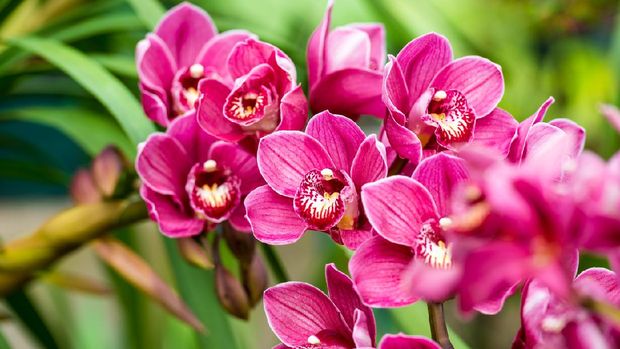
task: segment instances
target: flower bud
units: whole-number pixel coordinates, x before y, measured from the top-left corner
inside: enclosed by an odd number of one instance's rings
[[[114,146],[108,146],[93,159],[92,172],[95,183],[105,198],[109,198],[114,196],[118,191],[125,169],[129,167],[125,158],[118,148]]]
[[[256,241],[252,234],[237,231],[229,225],[225,223],[224,228],[223,236],[231,251],[239,261],[242,266],[249,266],[255,253],[255,249]]]
[[[214,267],[210,249],[208,245],[204,246],[192,238],[180,238],[176,239],[177,243],[180,253],[188,263],[200,268],[210,270]]]
[[[219,301],[223,308],[230,314],[236,317],[244,320],[248,319],[250,307],[248,298],[242,285],[222,264],[216,264],[215,269],[215,279],[216,293]]]
[[[96,185],[93,177],[91,173],[88,169],[80,169],[75,174],[70,185],[70,195],[75,204],[82,204],[95,203],[101,201],[102,197]]]
[[[242,270],[243,282],[248,295],[250,304],[253,308],[261,299],[264,291],[268,285],[268,274],[264,263],[260,254],[259,253],[255,253],[249,266]]]

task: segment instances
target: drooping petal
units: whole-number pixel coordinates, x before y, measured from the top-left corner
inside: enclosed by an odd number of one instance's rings
[[[391,243],[378,236],[368,240],[359,247],[349,262],[349,268],[354,284],[365,304],[375,307],[397,307],[411,304],[418,299],[402,287],[402,275],[414,257],[411,248]]]
[[[421,230],[424,223],[431,219],[438,219],[436,206],[429,191],[418,182],[410,178],[402,176],[393,176],[375,182],[366,184],[362,189],[362,200],[368,219],[375,230],[386,239],[394,243],[406,246],[414,246],[417,236]]]
[[[251,38],[255,38],[257,37],[253,34],[243,30],[230,30],[217,35],[204,46],[198,56],[196,61],[204,66],[207,71],[210,68],[219,74],[227,74],[221,77],[223,78],[230,78],[226,65],[228,57],[233,48],[237,44]]]
[[[432,81],[431,86],[438,90],[456,90],[464,94],[470,107],[474,109],[477,119],[485,116],[495,109],[502,97],[504,92],[504,83],[501,68],[497,65],[486,59],[480,57],[470,56],[455,60],[443,68]]]
[[[518,124],[514,117],[507,112],[499,108],[495,108],[492,112],[483,118],[477,120],[475,125],[474,132],[471,144],[480,145],[494,150],[503,156],[506,156],[509,152],[511,143],[515,137]]]
[[[136,162],[136,170],[140,176],[141,180],[152,190],[163,195],[170,195],[178,198],[182,198],[186,197],[184,186],[190,169],[193,164],[188,157],[186,152],[177,140],[167,135],[159,133],[155,133],[150,136],[144,144],[140,147]]]
[[[363,132],[357,124],[348,118],[340,115],[334,115],[328,111],[324,111],[314,116],[310,121],[306,129],[306,133],[320,142],[331,157],[337,169],[341,169],[347,172],[350,172],[351,164],[361,143],[363,142],[365,137]]]
[[[308,117],[308,103],[303,91],[301,85],[296,85],[298,86],[285,94],[282,98],[280,104],[280,123],[276,130],[301,130],[305,124]]]
[[[294,212],[292,199],[280,195],[275,192],[268,186],[264,185],[251,192],[246,198],[244,203],[246,208],[248,219],[255,237],[261,242],[274,245],[289,244],[298,240],[306,230],[306,225],[302,219]]]
[[[426,90],[436,74],[446,65],[452,60],[452,51],[448,40],[444,37],[435,33],[428,33],[413,40],[400,51],[396,58],[403,71],[406,85],[409,87],[409,101],[415,101]]]
[[[384,178],[387,174],[387,169],[386,150],[384,145],[376,137],[374,134],[366,138],[359,147],[352,162],[351,171],[351,177],[356,186],[360,188],[365,184]]]
[[[371,43],[367,33],[348,26],[343,26],[333,30],[328,34],[328,38],[326,50],[326,57],[325,74],[348,68],[368,69],[370,63]]]
[[[325,168],[334,168],[334,164],[324,147],[315,139],[306,134],[296,131],[282,131],[263,137],[260,142],[257,155],[259,170],[265,180],[273,190],[282,195],[293,198],[304,177],[309,171],[317,169],[321,170]]]
[[[532,126],[543,120],[548,109],[555,101],[553,97],[549,97],[539,108],[535,113],[525,120],[520,123],[517,132],[516,136],[511,145],[508,157],[509,160],[516,163],[520,163],[525,149],[526,140]]]
[[[425,337],[419,336],[410,336],[402,334],[394,335],[389,334],[384,336],[379,346],[379,349],[442,349],[437,343],[430,339]]]
[[[318,27],[313,32],[308,42],[307,50],[308,72],[308,78],[309,86],[312,90],[315,84],[324,73],[325,57],[325,48],[327,44],[327,38],[331,21],[331,14],[333,6],[333,0],[329,0],[328,2],[326,11],[322,20]]]
[[[208,133],[218,138],[233,142],[238,141],[244,137],[243,131],[240,126],[229,121],[225,118],[223,112],[224,104],[231,90],[222,83],[213,79],[204,79],[199,84],[200,95],[197,106],[197,116],[200,126]]]
[[[365,328],[366,332],[372,343],[365,346],[372,346],[376,333],[374,316],[371,309],[365,305],[355,289],[352,281],[348,276],[337,269],[333,263],[325,265],[325,275],[327,283],[329,297],[340,311],[347,325],[353,330],[357,321],[355,314],[356,310],[360,311],[364,316]]]
[[[336,307],[326,295],[314,286],[299,282],[287,282],[267,289],[264,294],[264,301],[265,313],[271,328],[282,343],[294,347],[308,346],[311,337],[319,339],[319,334],[327,330],[345,338],[351,336]]]
[[[354,116],[366,114],[381,117],[385,114],[385,107],[381,100],[381,92],[383,75],[379,72],[354,68],[347,68],[329,74],[323,77],[310,91],[310,96],[309,96],[311,108],[314,112],[318,112],[328,110],[332,112],[349,116]]]
[[[165,235],[172,238],[182,238],[196,235],[202,232],[205,222],[185,213],[169,196],[160,194],[150,189],[144,184],[140,190],[140,195],[145,201],[151,218],[158,223],[160,231]]]
[[[455,156],[442,152],[427,158],[421,162],[413,173],[412,178],[420,182],[430,193],[437,207],[440,217],[446,217],[450,215],[451,207],[450,202],[451,196],[455,188],[460,184],[465,182],[469,177],[469,173],[466,167],[465,161]]]
[[[216,161],[218,165],[220,164],[231,171],[233,175],[237,176],[241,181],[241,194],[243,195],[248,193],[259,186],[264,184],[264,181],[260,175],[255,157],[250,153],[241,147],[237,145],[222,141],[218,141],[211,146],[210,151],[209,159]]]
[[[155,34],[161,38],[166,43],[179,67],[188,67],[194,63],[204,45],[215,36],[217,30],[213,22],[207,13],[198,7],[188,3],[183,3],[169,10],[166,15],[160,22],[155,30]]]

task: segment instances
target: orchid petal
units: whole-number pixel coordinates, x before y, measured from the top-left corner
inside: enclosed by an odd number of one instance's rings
[[[255,156],[250,153],[238,145],[222,141],[218,141],[211,146],[210,151],[209,159],[216,161],[217,165],[221,164],[225,168],[230,170],[234,176],[238,176],[241,180],[241,195],[246,194],[264,183],[259,171]]]
[[[555,101],[553,97],[549,97],[539,108],[534,114],[519,124],[516,136],[512,143],[508,157],[509,160],[516,163],[520,163],[524,153],[526,144],[526,140],[532,126],[542,121],[548,109]]]
[[[376,135],[370,135],[360,145],[353,159],[351,167],[351,177],[356,186],[360,188],[367,183],[373,182],[382,178],[386,177],[387,173],[386,150],[384,145],[376,137]]]
[[[177,203],[172,200],[171,197],[157,193],[145,185],[140,188],[140,196],[145,200],[150,217],[158,223],[160,231],[165,235],[172,238],[180,238],[198,235],[201,233],[204,227],[204,221],[191,216],[186,215],[183,210],[178,207]]]
[[[518,124],[514,117],[507,112],[499,108],[495,108],[492,112],[483,118],[477,120],[475,125],[473,138],[471,144],[481,145],[497,151],[497,152],[503,156],[507,156],[510,150],[511,143],[515,137]]]
[[[197,115],[200,126],[208,133],[218,138],[233,142],[238,141],[244,137],[243,131],[240,126],[231,122],[224,117],[223,111],[225,102],[231,90],[222,83],[213,79],[204,79],[199,84],[200,95],[197,106]]]
[[[402,334],[396,335],[385,335],[382,340],[379,346],[379,349],[442,349],[437,343],[430,339],[425,337],[419,336],[410,336]]]
[[[136,169],[142,180],[151,190],[163,195],[170,195],[182,198],[186,195],[184,188],[188,172],[193,164],[188,157],[186,152],[177,140],[165,134],[159,133],[155,133],[150,136],[144,144],[140,147],[136,162]]]

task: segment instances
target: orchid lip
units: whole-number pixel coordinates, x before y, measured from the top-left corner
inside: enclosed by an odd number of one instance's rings
[[[208,160],[201,164],[196,164],[189,173],[186,189],[190,198],[190,203],[198,218],[209,220],[217,223],[221,222],[229,217],[233,210],[240,203],[240,179],[228,170],[220,167],[216,161],[212,160]]]
[[[469,106],[466,98],[461,92],[454,90],[437,90],[432,97],[427,108],[427,114],[422,116],[422,120],[428,125],[436,128],[435,134],[439,143],[444,146],[454,143],[464,143],[469,141],[473,134],[473,129],[475,121],[475,115],[473,111]]]
[[[198,84],[201,79],[205,78],[205,68],[201,64],[197,63],[178,72],[173,83],[172,90],[172,95],[174,102],[174,106],[175,112],[179,115],[183,114],[188,111],[195,109],[195,105],[199,97]]]
[[[311,229],[326,230],[331,228],[338,224],[345,214],[345,204],[341,196],[341,191],[347,187],[346,181],[341,173],[328,168],[320,170],[310,170],[304,177],[294,197],[294,207],[295,211],[308,225]]]
[[[449,219],[446,217],[440,219],[439,224],[434,220],[424,223],[417,238],[414,254],[415,253],[417,257],[423,260],[425,264],[429,265],[434,268],[441,269],[450,269],[452,266],[452,255],[450,246],[446,244],[445,240],[441,233],[442,230],[442,219],[444,226]]]

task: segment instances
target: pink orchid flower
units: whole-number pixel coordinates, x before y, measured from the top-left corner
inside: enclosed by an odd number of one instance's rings
[[[447,39],[435,33],[430,33],[415,39],[402,49],[396,57],[391,57],[385,68],[383,86],[383,100],[389,111],[389,115],[385,122],[385,130],[390,144],[399,155],[415,164],[422,158],[422,149],[434,152],[446,149],[457,150],[461,145],[474,142],[491,147],[505,154],[514,135],[517,123],[512,116],[503,110],[496,108],[503,95],[504,85],[501,68],[487,59],[475,56],[468,56],[453,60],[451,47]]]
[[[307,52],[310,105],[314,112],[328,110],[334,113],[342,114],[355,119],[363,114],[373,115],[380,118],[384,117],[386,109],[381,99],[381,90],[386,53],[385,31],[383,25],[378,23],[358,24],[351,24],[330,30],[333,0],[329,0],[325,16],[312,35],[308,43]]]
[[[297,85],[295,66],[289,57],[278,48],[250,37],[235,45],[222,63],[223,69],[231,79],[225,80],[214,78],[206,78],[201,81],[198,88],[200,94],[197,110],[199,123],[204,130],[217,138],[233,142],[238,142],[245,138],[254,142],[263,136],[277,130],[300,130],[308,118],[308,106],[301,85]]]
[[[468,173],[463,160],[447,153],[440,153],[423,160],[413,173],[412,178],[401,176],[390,177],[365,185],[362,189],[362,199],[367,217],[379,236],[369,239],[358,248],[350,261],[349,267],[356,286],[365,303],[372,306],[385,307],[396,307],[410,304],[421,298],[432,301],[443,301],[453,296],[460,280],[461,266],[453,257],[453,252],[448,233],[452,224],[450,197],[453,190],[468,181]],[[479,305],[479,310],[486,313],[496,313],[500,308],[507,294],[503,292],[498,294],[494,302],[487,300]]]
[[[154,32],[138,43],[136,51],[136,62],[140,83],[141,98],[145,113],[151,120],[166,128],[175,117],[195,111],[195,104],[198,98],[198,82],[205,77],[214,77],[225,80],[231,79],[224,67],[226,58],[235,45],[254,35],[243,31],[230,31],[219,34],[209,15],[201,9],[188,3],[182,3],[169,11],[157,26]]]
[[[151,218],[159,224],[160,231],[165,235],[174,238],[186,237],[196,235],[208,229],[209,225],[227,220],[236,230],[250,232],[250,227],[245,217],[245,209],[242,202],[246,194],[264,183],[259,173],[255,157],[237,145],[217,140],[207,134],[199,127],[194,113],[178,118],[171,123],[166,133],[154,133],[140,146],[136,164],[136,169],[142,181],[140,193],[147,204]]]
[[[375,344],[376,329],[374,316],[371,309],[363,303],[353,286],[351,279],[345,274],[341,272],[331,263],[325,266],[325,275],[327,283],[328,295],[310,284],[299,282],[286,282],[267,289],[264,293],[264,308],[270,327],[282,343],[278,348],[331,348],[336,349],[373,348]]]
[[[384,145],[373,135],[366,137],[358,125],[346,117],[332,114],[326,111],[314,116],[309,122],[305,133],[297,131],[281,131],[264,137],[260,142],[257,155],[259,169],[267,184],[254,190],[245,201],[248,216],[254,235],[259,241],[269,244],[289,244],[298,240],[306,230],[316,230],[330,233],[335,241],[353,249],[372,234],[370,225],[367,221],[359,197],[360,188],[364,185],[386,176],[387,170]]]
[[[385,335],[382,339],[378,349],[441,349],[441,346],[432,340],[428,338],[420,336],[411,336],[400,334],[396,335]]]
[[[540,348],[552,348],[556,349],[569,348],[618,348],[620,344],[620,329],[602,317],[583,308],[574,301],[567,300],[557,296],[548,288],[536,280],[532,280],[526,286],[523,291],[521,311],[522,326],[515,339],[513,345],[513,349]],[[581,273],[573,282],[573,288],[579,297],[587,297],[614,307],[620,306],[620,285],[615,273],[603,268],[591,268]]]

